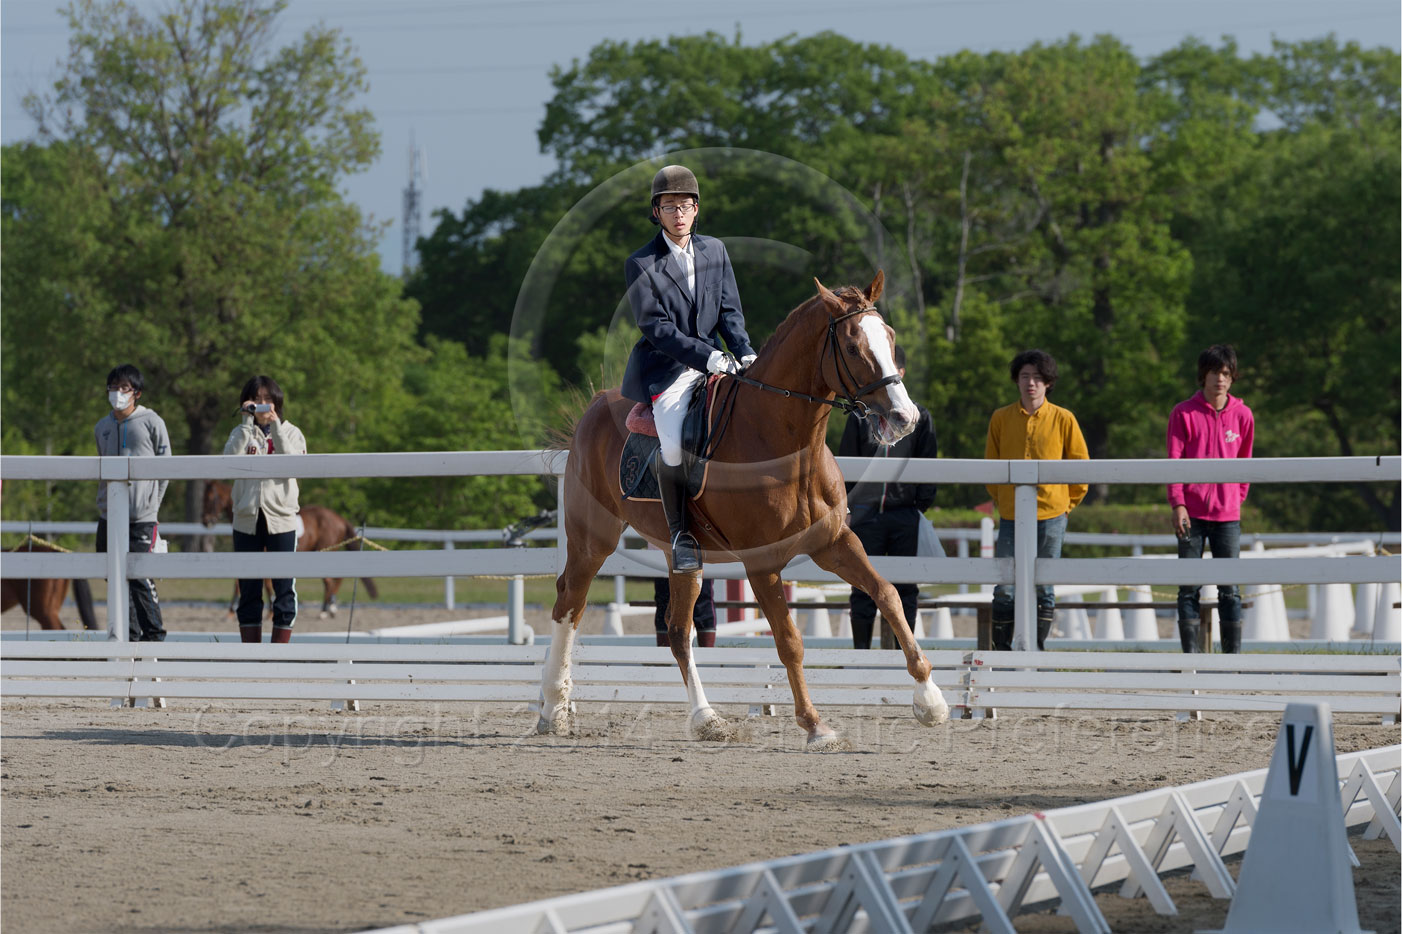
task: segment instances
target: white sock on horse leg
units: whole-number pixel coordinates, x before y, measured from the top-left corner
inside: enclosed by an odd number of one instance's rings
[[[542,686],[545,704],[541,712],[542,719],[549,719],[562,708],[567,708],[572,685],[571,676],[571,657],[576,631],[573,625],[566,621],[556,621],[544,668]]]
[[[694,648],[688,658],[687,673],[687,689],[688,697],[691,707],[691,715],[693,726],[717,716],[709,704],[700,680],[695,660],[695,653]]]

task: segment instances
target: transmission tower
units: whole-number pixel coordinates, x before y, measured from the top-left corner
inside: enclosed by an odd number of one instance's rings
[[[421,201],[426,173],[426,155],[416,144],[411,131],[409,154],[408,184],[403,193],[403,246],[402,277],[407,279],[417,266],[416,246],[421,230]]]

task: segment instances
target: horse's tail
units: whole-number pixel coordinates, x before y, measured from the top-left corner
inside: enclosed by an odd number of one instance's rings
[[[91,589],[89,581],[85,579],[73,579],[73,598],[85,630],[95,630],[99,628],[95,618]]]
[[[545,449],[555,451],[567,451],[573,446],[574,436],[578,423],[589,406],[601,395],[603,391],[596,391],[591,394],[585,388],[570,386],[565,389],[566,397],[557,410],[564,425],[547,428]]]

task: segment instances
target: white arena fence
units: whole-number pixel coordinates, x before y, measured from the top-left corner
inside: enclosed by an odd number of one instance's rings
[[[736,867],[632,884],[455,917],[381,929],[380,934],[746,934],[753,932],[916,932],[981,916],[984,928],[996,934],[1014,934],[1013,916],[1026,907],[1059,905],[1083,934],[1109,934],[1110,929],[1091,892],[1117,885],[1122,897],[1146,896],[1157,913],[1171,916],[1177,909],[1158,877],[1189,866],[1214,898],[1232,898],[1236,885],[1221,858],[1243,852],[1250,840],[1268,770],[1264,769],[1191,784],[973,826],[838,848]],[[1386,836],[1399,848],[1400,745],[1336,756],[1340,801],[1346,827],[1362,827],[1365,840]]]
[[[1402,456],[1203,460],[1001,461],[962,459],[907,460],[838,458],[845,473],[865,480],[1016,485],[1018,549],[1013,559],[876,557],[872,563],[889,581],[937,584],[1016,584],[1014,647],[1032,648],[1036,585],[1244,584],[1317,583],[1396,584],[1402,576],[1402,557],[1350,556],[1306,561],[1284,558],[1147,561],[1133,557],[1052,560],[1035,558],[1035,496],[1038,483],[1088,483],[1249,482],[1253,483],[1402,482]],[[275,458],[177,456],[160,458],[0,456],[0,475],[8,479],[94,481],[108,483],[109,537],[107,554],[7,553],[4,574],[18,578],[107,578],[110,593],[120,593],[127,578],[392,577],[555,575],[563,566],[565,545],[549,548],[275,554],[128,553],[127,486],[132,480],[510,475],[559,476],[568,453],[552,451],[286,455]],[[628,548],[607,559],[600,576],[655,576],[666,571],[661,552]],[[837,578],[802,558],[785,569],[785,579],[834,583]],[[109,634],[118,641],[127,638],[126,601],[112,600],[108,607]],[[737,563],[708,565],[709,578],[742,579],[744,569]]]
[[[246,699],[351,702],[477,702],[529,705],[538,699],[546,650],[545,645],[296,642],[286,645],[197,642],[128,643],[7,639],[0,643],[0,694],[13,696],[191,700]],[[1205,655],[1076,652],[1038,653],[936,650],[928,652],[933,677],[956,716],[983,717],[1002,710],[1180,713],[1215,711],[1250,713],[1282,711],[1288,703],[1325,701],[1337,712],[1370,715],[1395,724],[1402,713],[1402,657],[1396,655],[1291,654]],[[603,640],[574,647],[572,699],[578,703],[684,705],[687,697],[669,648],[624,645]],[[909,708],[911,683],[900,651],[812,649],[805,653],[805,676],[815,705]],[[709,700],[717,704],[786,707],[793,703],[786,673],[770,648],[728,648],[694,653]]]
[[[1328,555],[1349,551],[1372,554],[1381,546],[1397,552],[1402,544],[1402,532],[1367,533],[1264,533],[1242,532],[1241,541],[1244,556],[1264,555],[1249,549],[1270,546],[1325,547]],[[503,530],[412,529],[366,525],[361,532],[371,542],[433,543],[450,552],[461,545],[504,544]],[[1064,540],[1067,545],[1105,546],[1123,549],[1134,555],[1142,555],[1145,548],[1175,548],[1177,539],[1173,534],[1131,533],[1092,533],[1069,531]],[[956,527],[936,528],[936,536],[943,542],[953,541],[956,558],[966,558],[983,548],[990,555],[995,535],[993,519],[984,517],[979,528]],[[96,521],[32,521],[0,520],[0,533],[45,536],[71,535],[94,536]],[[226,522],[209,526],[188,522],[161,522],[162,538],[201,537],[231,537],[232,525]],[[557,528],[537,528],[520,536],[522,541],[558,543],[560,534]],[[457,607],[455,577],[447,574],[444,579],[444,608],[451,610]],[[1330,610],[1334,606],[1318,594],[1319,587],[1349,585],[1309,585],[1310,610],[1303,611],[1313,619],[1315,605],[1323,601]],[[646,612],[638,608],[628,608],[620,595],[612,612]],[[627,528],[619,548],[640,538],[631,528]],[[949,612],[966,616],[973,611],[960,607]],[[958,594],[969,593],[969,584],[958,584]],[[615,577],[616,587],[621,587],[625,578]],[[742,615],[747,619],[756,615],[751,611]],[[1371,631],[1371,625],[1355,627]],[[1372,623],[1369,613],[1364,623]]]

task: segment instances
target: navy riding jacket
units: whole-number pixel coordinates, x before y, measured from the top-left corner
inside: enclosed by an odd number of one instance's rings
[[[720,337],[736,358],[754,353],[746,331],[734,273],[724,244],[718,238],[696,235],[691,237],[695,266],[695,297],[687,289],[685,272],[667,246],[663,232],[628,258],[624,269],[628,298],[641,335],[629,356],[622,387],[623,396],[645,404],[668,387],[687,367],[705,372],[711,352],[722,348]]]

